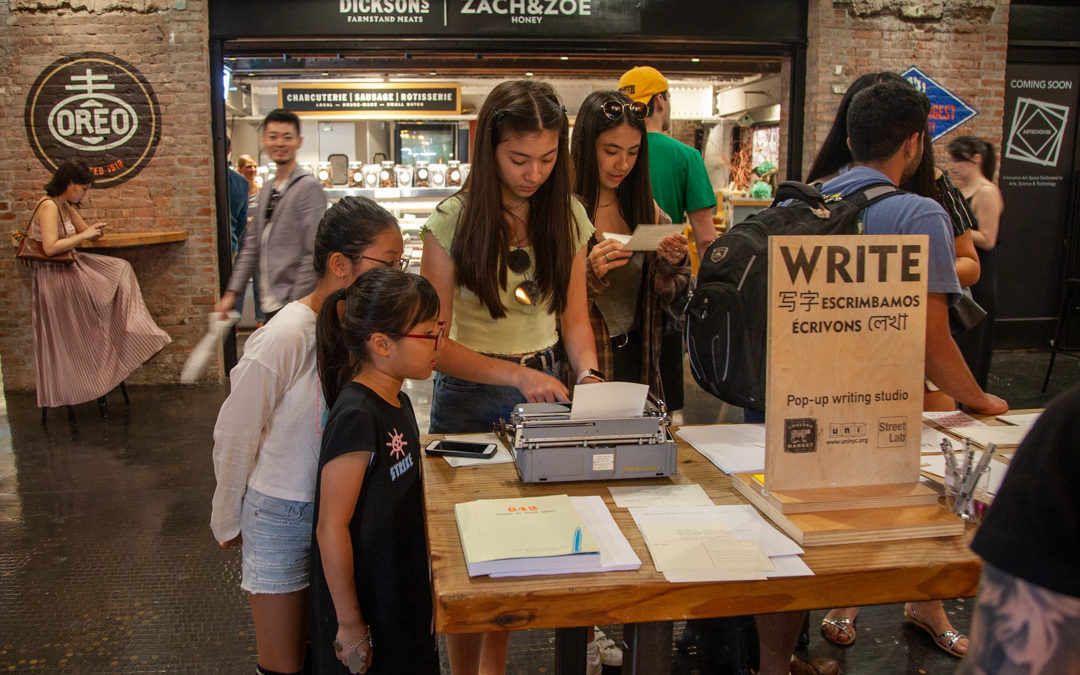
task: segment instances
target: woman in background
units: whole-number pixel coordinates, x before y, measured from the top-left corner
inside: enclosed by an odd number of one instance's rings
[[[947,147],[949,158],[949,172],[970,206],[975,218],[972,234],[982,271],[978,282],[971,289],[974,300],[987,312],[987,316],[975,327],[957,337],[957,342],[971,371],[982,388],[986,389],[993,345],[996,287],[995,249],[999,238],[1000,221],[1004,208],[1002,194],[993,181],[996,164],[996,153],[992,145],[974,136],[963,136],[951,141]]]
[[[156,325],[144,304],[137,279],[130,264],[121,258],[75,251],[73,264],[34,262],[31,301],[37,401],[40,408],[73,405],[96,399],[103,403],[103,397],[172,340]],[[105,222],[86,223],[77,211],[95,180],[86,164],[72,160],[61,164],[45,187],[45,195],[36,202],[29,236],[41,242],[44,252],[51,256],[73,250],[83,242],[96,240],[104,234]]]

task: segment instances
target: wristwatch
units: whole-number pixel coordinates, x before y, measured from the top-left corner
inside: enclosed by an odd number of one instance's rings
[[[597,370],[588,367],[577,375],[576,384],[581,384],[583,380],[589,377],[592,377],[605,382],[605,378],[603,373]]]

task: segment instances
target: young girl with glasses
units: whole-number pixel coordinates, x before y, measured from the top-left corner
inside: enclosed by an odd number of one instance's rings
[[[616,380],[646,383],[655,395],[664,398],[659,369],[662,334],[679,330],[681,305],[693,281],[687,249],[689,240],[681,233],[664,238],[652,253],[624,251],[621,243],[606,234],[630,234],[641,224],[672,222],[653,200],[648,167],[647,131],[644,121],[646,106],[617,91],[601,91],[590,94],[583,102],[578,113],[572,147],[576,190],[597,230],[589,242],[587,269],[589,309],[601,370]]]
[[[549,84],[531,79],[501,83],[490,92],[478,115],[471,172],[460,192],[443,202],[424,225],[421,272],[437,289],[450,333],[436,373],[430,420],[431,433],[484,432],[509,415],[515,405],[525,401],[567,401],[568,387],[560,380],[562,350],[570,362],[569,381],[580,383],[598,381],[596,354],[586,301],[585,245],[594,230],[582,205],[572,198],[567,114]],[[508,632],[447,636],[451,665],[454,675],[479,672],[496,672],[504,669]]]
[[[314,292],[283,307],[276,317],[249,337],[239,364],[230,372],[231,392],[220,410],[214,433],[215,489],[211,525],[215,537],[224,549],[243,543],[242,588],[249,593],[257,645],[259,673],[297,673],[303,668],[307,634],[309,565],[316,478],[325,411],[316,365],[316,317],[329,294],[347,287],[362,274],[402,258],[403,240],[394,216],[369,199],[344,197],[326,212],[318,225],[313,246],[313,267],[319,278]]]
[[[404,379],[426,379],[435,365],[442,339],[438,294],[424,278],[390,269],[377,269],[329,296],[318,318],[318,367],[330,412],[322,439],[315,504],[315,535],[312,552],[312,664],[314,673],[401,673],[439,675],[437,644],[432,628],[432,612],[420,471],[420,437],[410,399],[401,389]]]

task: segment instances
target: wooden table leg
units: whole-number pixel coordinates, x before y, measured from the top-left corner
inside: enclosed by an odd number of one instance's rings
[[[586,651],[587,627],[574,627],[572,628],[556,628],[555,633],[555,645],[556,661],[555,672],[559,675],[586,675]]]
[[[669,675],[670,669],[672,647],[673,625],[671,621],[663,621],[633,624],[625,624],[623,628],[624,646],[622,671],[623,675],[635,675],[647,673],[651,675]]]

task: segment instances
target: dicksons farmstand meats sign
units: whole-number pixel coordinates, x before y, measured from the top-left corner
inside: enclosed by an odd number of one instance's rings
[[[85,161],[95,175],[95,187],[108,187],[122,183],[137,174],[152,158],[161,135],[161,115],[156,97],[145,77],[129,64],[111,55],[99,53],[82,53],[61,58],[45,69],[38,77],[28,95],[25,112],[25,124],[28,141],[39,159],[51,172],[65,160],[78,159]]]

